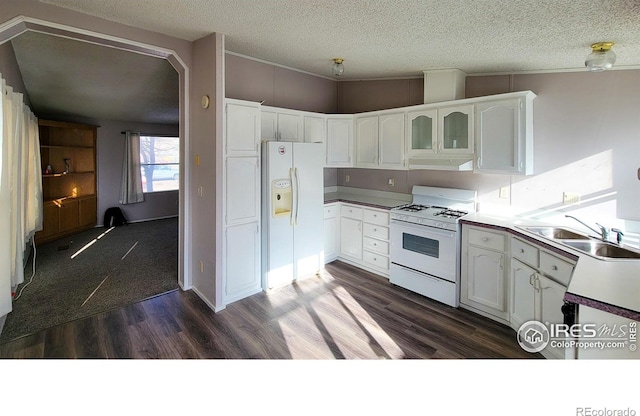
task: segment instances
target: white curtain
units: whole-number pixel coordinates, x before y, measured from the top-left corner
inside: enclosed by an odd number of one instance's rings
[[[123,164],[120,197],[120,204],[130,204],[144,201],[140,164],[140,133],[127,131],[125,133],[125,150]]]
[[[42,179],[40,163],[40,149],[37,120],[31,111],[23,102],[23,95],[14,91],[0,75],[1,88],[0,113],[0,142],[0,313],[0,317],[11,311],[11,290],[24,281],[24,252],[29,239],[38,231],[42,229]]]

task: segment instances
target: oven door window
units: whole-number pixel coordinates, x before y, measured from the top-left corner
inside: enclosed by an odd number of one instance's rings
[[[439,250],[441,241],[406,233],[403,233],[402,243],[403,249],[415,252],[421,254],[438,259],[440,255]]]

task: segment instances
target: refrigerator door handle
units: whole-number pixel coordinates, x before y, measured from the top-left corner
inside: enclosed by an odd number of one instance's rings
[[[300,183],[297,168],[294,168],[294,172],[296,180],[296,191],[295,198],[296,202],[295,221],[295,225],[299,224],[298,223],[299,202],[300,198]]]
[[[292,198],[291,206],[290,221],[290,225],[293,226],[294,224],[294,210],[296,209],[295,204],[295,202]],[[293,168],[289,168],[289,178],[292,189],[292,193],[296,191],[293,188],[294,181],[293,180]],[[295,197],[295,193],[294,194]]]

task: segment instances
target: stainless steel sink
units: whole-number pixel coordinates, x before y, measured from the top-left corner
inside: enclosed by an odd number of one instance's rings
[[[596,257],[606,258],[627,259],[640,259],[640,252],[634,251],[614,244],[592,239],[590,240],[575,240],[561,241],[561,243]]]
[[[526,227],[526,230],[537,234],[550,239],[559,240],[585,240],[589,239],[589,236],[575,232],[566,228],[549,226],[542,226],[538,227]]]

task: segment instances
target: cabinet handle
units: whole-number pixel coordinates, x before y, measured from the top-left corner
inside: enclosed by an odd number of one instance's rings
[[[536,274],[531,274],[529,277],[529,281],[530,285],[535,287],[533,280],[535,275]]]
[[[377,228],[374,228],[373,231],[376,232],[377,232]]]
[[[482,237],[481,241],[482,240],[484,242],[488,242],[489,240],[489,238],[487,237]]]
[[[372,242],[372,246],[375,246],[373,247],[377,246],[377,243],[374,242],[373,244]]]
[[[558,266],[557,265],[553,265],[552,264],[551,269],[555,271],[558,270]]]
[[[524,249],[521,248],[520,251],[520,253],[524,253]]]

